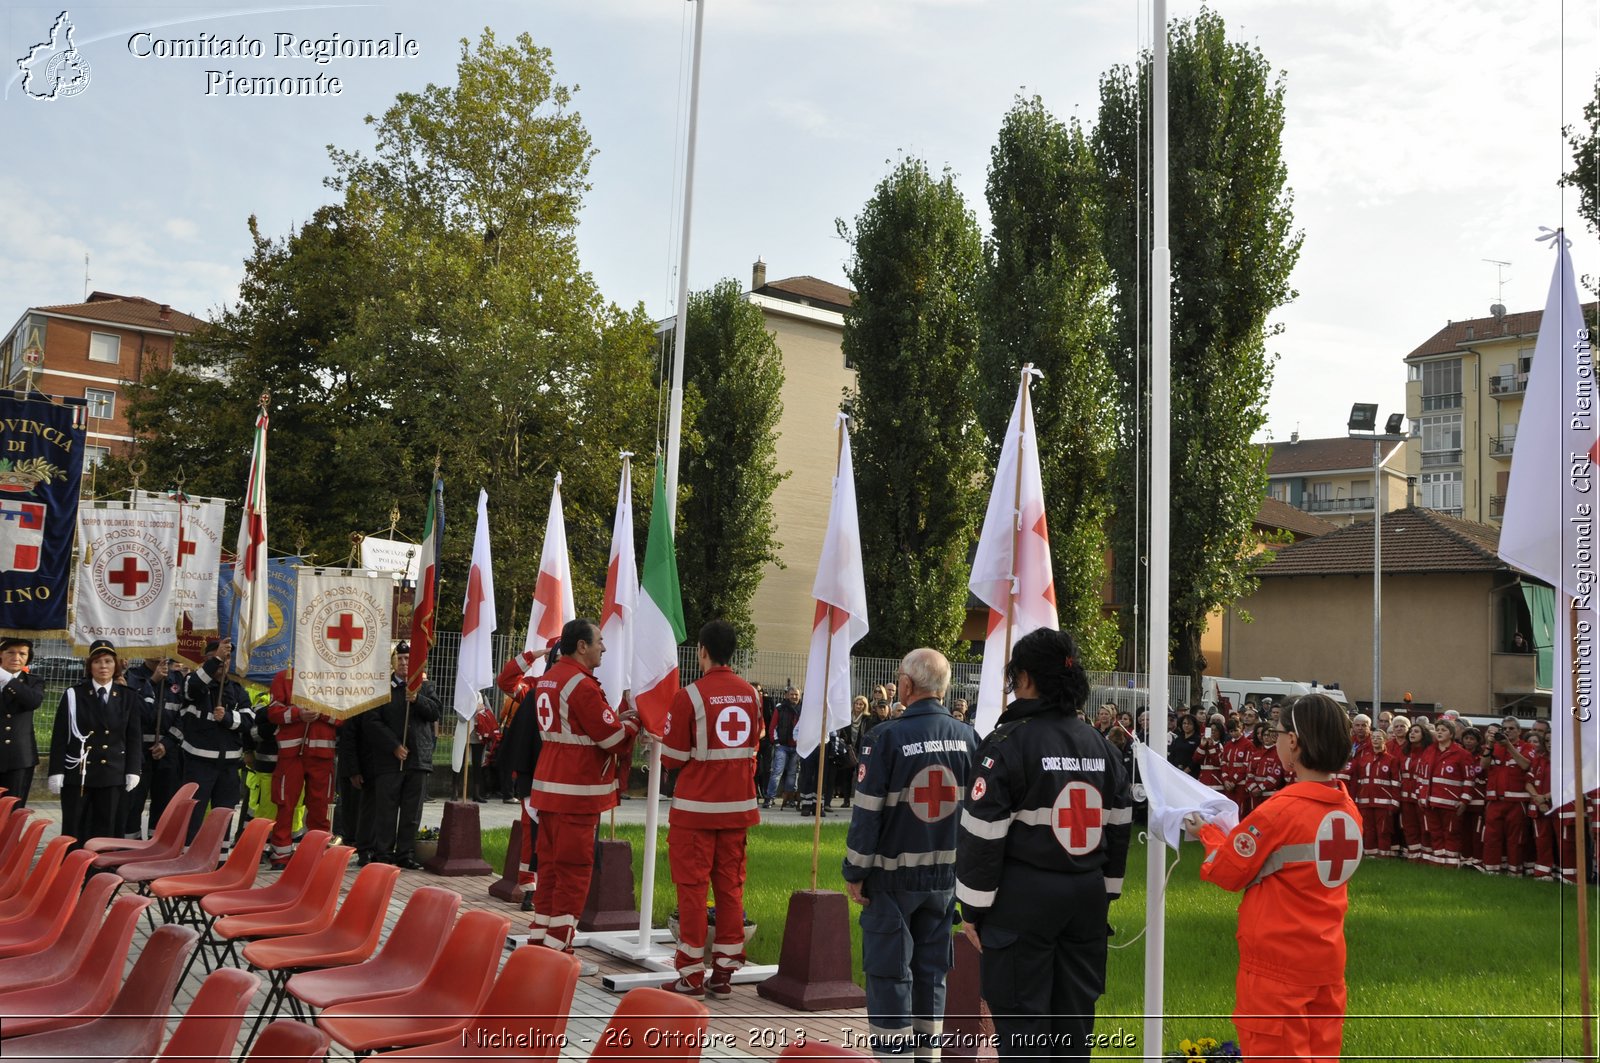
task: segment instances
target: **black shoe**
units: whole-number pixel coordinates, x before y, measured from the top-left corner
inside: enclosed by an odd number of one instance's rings
[[[367,852],[361,852],[357,854],[356,861],[358,867],[363,867],[375,861],[372,854]]]
[[[520,905],[521,911],[528,912],[533,911],[533,891],[524,891]]]
[[[395,858],[390,862],[404,869],[411,870],[420,870],[424,869],[424,865],[415,859],[414,855],[409,855],[399,856]]]
[[[481,796],[476,796],[471,799],[473,803],[486,803],[486,799]]]

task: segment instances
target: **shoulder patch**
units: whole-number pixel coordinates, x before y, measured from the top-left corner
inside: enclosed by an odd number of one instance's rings
[[[1232,843],[1234,850],[1241,858],[1249,859],[1254,856],[1257,850],[1257,844],[1255,839],[1250,833],[1242,833],[1235,835]]]
[[[985,777],[980,776],[974,780],[971,789],[971,795],[974,800],[981,800],[985,795],[987,791],[987,785]],[[986,766],[992,766],[992,762],[989,762],[986,757]]]
[[[602,712],[602,718],[607,725],[616,726],[617,722],[617,718],[613,710],[609,706]]]
[[[983,767],[988,768],[993,768],[995,763],[993,757],[985,756],[981,761]]]
[[[863,763],[858,766],[857,777],[857,783],[864,781],[867,771],[867,765]]]

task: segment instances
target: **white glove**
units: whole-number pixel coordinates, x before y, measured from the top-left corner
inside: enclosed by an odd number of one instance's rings
[[[130,792],[138,786],[141,778],[140,774],[127,774],[125,777],[125,791]]]
[[[62,790],[64,782],[64,775],[50,775],[47,780],[48,789],[50,793],[59,795]]]

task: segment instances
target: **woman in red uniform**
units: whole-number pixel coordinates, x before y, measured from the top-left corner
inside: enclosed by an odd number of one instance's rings
[[[1373,730],[1370,744],[1360,752],[1350,768],[1359,788],[1356,800],[1364,825],[1364,848],[1368,856],[1385,858],[1398,855],[1394,845],[1394,828],[1399,804],[1398,757],[1391,746],[1388,736],[1382,730]]]
[[[1549,879],[1557,867],[1557,834],[1559,827],[1551,807],[1551,766],[1546,739],[1542,733],[1534,732],[1529,738],[1533,751],[1528,757],[1526,789],[1530,797],[1525,809],[1530,819],[1534,845],[1533,878]]]
[[[1225,719],[1219,714],[1214,714],[1202,736],[1194,757],[1199,765],[1199,782],[1215,791],[1223,792],[1223,752],[1227,737]]]
[[[1422,810],[1422,798],[1425,780],[1421,762],[1432,742],[1427,730],[1419,724],[1413,724],[1408,730],[1406,739],[1399,750],[1400,770],[1399,820],[1404,839],[1404,857],[1410,861],[1422,861],[1427,851]]]
[[[1470,757],[1466,769],[1465,803],[1462,808],[1459,835],[1459,847],[1463,866],[1481,869],[1483,849],[1482,827],[1485,809],[1485,768],[1481,758],[1482,736],[1478,728],[1468,727],[1462,734],[1460,743]]]
[[[1248,763],[1245,805],[1243,811],[1246,815],[1262,804],[1277,788],[1282,779],[1282,767],[1270,736],[1272,725],[1267,723],[1258,723],[1252,732]]]
[[[1311,694],[1285,704],[1275,734],[1276,753],[1295,781],[1228,833],[1192,813],[1184,822],[1197,833],[1207,853],[1200,877],[1228,890],[1243,890],[1237,933],[1239,956],[1234,1021],[1246,1059],[1338,1060],[1346,1000],[1344,919],[1348,904],[1346,884],[1362,858],[1361,822],[1348,792],[1331,778],[1349,759],[1351,725],[1343,709],[1325,695]]]
[[[1467,799],[1467,774],[1469,765],[1477,762],[1456,741],[1458,730],[1454,720],[1441,718],[1433,724],[1434,744],[1421,759],[1419,774],[1423,777],[1422,804],[1427,850],[1426,859],[1442,866],[1457,867],[1461,864],[1460,825]]]

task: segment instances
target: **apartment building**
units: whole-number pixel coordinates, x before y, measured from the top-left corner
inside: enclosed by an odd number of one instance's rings
[[[1378,460],[1374,461],[1374,440],[1345,437],[1302,439],[1294,432],[1288,441],[1265,444],[1270,453],[1268,464],[1268,497],[1339,526],[1372,518],[1375,504],[1381,501],[1385,514],[1406,505],[1408,452],[1413,440],[1377,442]]]

